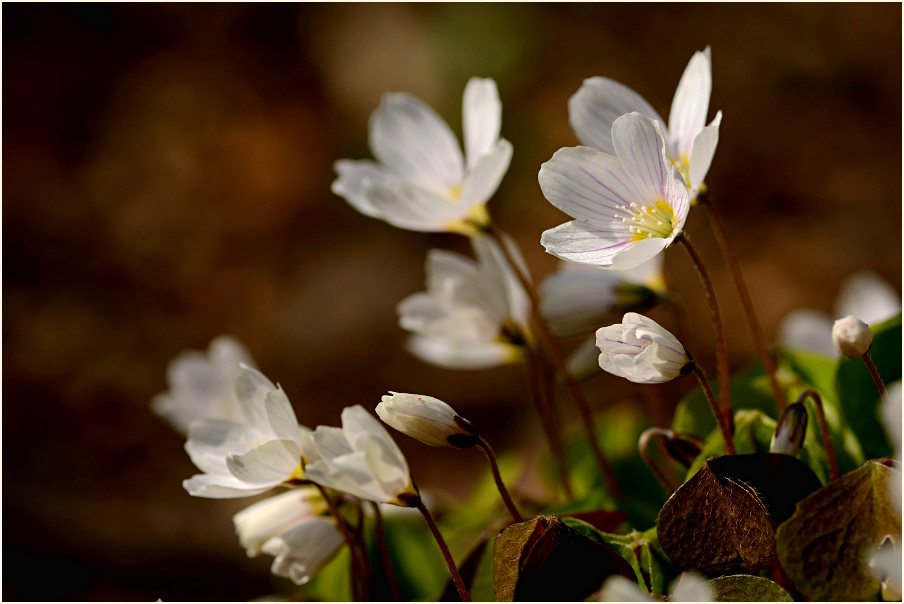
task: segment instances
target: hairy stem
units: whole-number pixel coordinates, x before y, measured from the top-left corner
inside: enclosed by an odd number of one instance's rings
[[[721,314],[712,281],[704,267],[701,258],[690,242],[686,234],[681,234],[676,240],[681,242],[688,253],[703,285],[711,314],[715,338],[717,373],[719,384],[722,417],[729,427],[729,434],[733,434],[733,417],[730,396],[730,377],[728,353]]]
[[[766,339],[753,305],[752,299],[743,277],[739,263],[728,242],[723,223],[709,195],[701,194],[697,198],[708,211],[715,237],[725,259],[743,306],[747,320],[753,335],[758,352],[769,380],[779,415],[787,405],[784,393],[779,385],[776,375],[775,364],[769,353]]]
[[[868,350],[862,358],[872,378],[875,383],[880,394],[880,396],[885,397],[886,393],[886,389],[883,381],[870,357]]]
[[[736,450],[734,446],[732,433],[723,414],[720,409],[710,386],[702,370],[694,363],[693,371],[710,405],[723,436],[727,453],[732,455],[736,454]]]
[[[453,559],[447,545],[440,532],[432,516],[429,511],[419,498],[416,507],[424,517],[433,536],[440,548],[460,597],[464,602],[471,602],[472,600],[468,591]]]
[[[660,466],[653,458],[649,449],[651,443],[658,443],[669,436],[670,431],[660,428],[651,428],[646,430],[642,433],[638,443],[638,450],[643,460],[652,471],[663,487],[667,495],[672,493],[678,488]]]
[[[514,503],[508,491],[503,482],[495,455],[489,443],[481,436],[477,446],[481,449],[486,456],[490,465],[493,477],[502,498],[510,514],[515,522],[522,522],[523,518]]]

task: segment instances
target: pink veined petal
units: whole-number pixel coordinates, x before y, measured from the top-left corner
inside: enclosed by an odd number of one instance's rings
[[[250,485],[259,486],[269,485],[274,486],[289,478],[296,470],[301,462],[300,448],[294,442],[283,440],[273,440],[265,443],[241,455],[228,455],[227,460],[227,466],[231,474],[241,481]]]
[[[619,270],[627,270],[632,269],[652,259],[670,244],[674,240],[674,236],[669,238],[650,238],[634,242],[630,247],[618,253],[613,257],[610,265],[612,269]]]
[[[491,151],[500,135],[502,108],[495,82],[489,78],[475,78],[470,79],[466,86],[463,96],[463,129],[465,148],[466,163],[468,170],[472,169],[481,156]]]
[[[665,151],[665,141],[659,125],[656,121],[638,113],[631,113],[618,118],[613,125],[612,136],[618,158],[638,192],[637,196],[629,200],[638,203],[650,203],[659,200],[668,200],[669,182],[672,176],[671,164],[667,158]]]
[[[489,151],[476,158],[472,167],[463,180],[460,196],[457,202],[469,208],[475,205],[486,203],[496,191],[509,167],[512,155],[512,146],[506,139],[500,139]]]
[[[680,160],[683,155],[689,157],[694,140],[704,127],[711,91],[711,69],[710,48],[708,47],[703,51],[696,52],[690,60],[679,82],[671,107],[668,128],[670,141],[677,155],[676,160]]]
[[[369,126],[369,140],[374,157],[404,178],[424,184],[430,183],[445,188],[450,188],[460,183],[463,175],[463,158],[458,142],[448,125],[427,105],[413,96],[403,93],[384,94],[380,107],[372,115]]]
[[[697,190],[703,182],[710,166],[718,143],[719,129],[722,117],[720,110],[711,123],[698,134],[694,140],[689,159],[689,177],[691,188]]]
[[[410,182],[396,181],[388,184],[366,183],[365,188],[369,201],[382,219],[398,227],[423,232],[439,232],[446,231],[450,223],[464,219],[467,215],[469,208],[431,190]]]
[[[541,236],[541,243],[548,253],[565,260],[603,266],[611,266],[615,256],[634,245],[630,238],[630,234],[624,229],[619,232],[608,226],[600,226],[595,223],[589,223],[581,221],[573,221],[545,231]]]
[[[622,207],[638,200],[639,191],[617,157],[587,147],[569,147],[558,149],[550,160],[541,165],[538,180],[544,196],[550,203],[571,216],[580,220],[586,219],[602,224],[614,221],[621,223],[614,215]]]
[[[217,499],[224,498],[234,498],[247,497],[262,493],[273,487],[269,485],[261,487],[250,487],[230,476],[212,476],[205,474],[199,474],[183,481],[183,488],[192,496]]]
[[[368,199],[365,186],[367,182],[386,185],[393,179],[387,170],[371,160],[344,160],[334,162],[334,168],[338,176],[331,185],[331,191],[344,199],[359,212],[370,217],[380,217],[379,212]]]
[[[581,143],[610,154],[616,153],[612,141],[611,128],[616,119],[622,115],[633,112],[638,112],[659,121],[665,132],[665,124],[657,112],[638,94],[626,86],[603,76],[585,79],[580,89],[569,100],[569,120],[572,127]]]

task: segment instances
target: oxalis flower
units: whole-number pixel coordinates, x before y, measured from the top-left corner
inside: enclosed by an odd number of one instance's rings
[[[429,363],[453,369],[479,369],[520,361],[523,355],[522,338],[527,331],[529,300],[506,262],[498,245],[485,235],[472,238],[477,261],[453,252],[435,249],[428,253],[426,264],[426,290],[407,297],[398,304],[399,323],[402,328],[413,332],[407,343],[408,350]]]
[[[548,252],[565,260],[623,270],[633,268],[651,259],[672,242],[682,231],[689,208],[687,188],[666,157],[663,135],[657,122],[638,113],[633,113],[617,118],[611,128],[616,156],[585,147],[560,148],[540,169],[539,182],[546,200],[577,219],[544,232],[540,240]]]
[[[430,396],[405,393],[390,392],[390,395],[383,395],[375,411],[382,421],[399,431],[430,446],[439,447],[449,446],[461,448],[471,447],[481,441],[475,428],[468,421],[457,414],[453,408],[443,401]]]
[[[235,382],[235,392],[241,418],[238,422],[220,419],[201,420],[191,423],[185,448],[195,465],[204,473],[183,481],[183,486],[191,495],[212,498],[230,498],[250,496],[264,492],[280,484],[303,476],[302,461],[302,445],[304,428],[298,425],[294,412],[284,391],[258,371],[244,365]]]
[[[311,440],[320,458],[305,467],[305,477],[316,483],[366,500],[409,507],[420,499],[411,479],[407,462],[393,439],[377,420],[360,405],[344,408],[341,416],[342,428],[318,426],[311,436]]]
[[[454,134],[445,122],[428,106],[416,98],[404,93],[387,94],[370,120],[369,131],[370,146],[376,160],[339,160],[334,165],[339,177],[332,183],[332,191],[343,198],[360,212],[405,229],[430,232],[445,231],[473,234],[488,222],[485,204],[497,189],[510,163],[512,148],[509,142],[500,138],[501,106],[495,82],[491,79],[472,78],[465,87],[463,105],[464,157]]]
[[[666,151],[668,159],[679,169],[694,198],[701,187],[712,160],[718,141],[718,131],[722,116],[721,110],[707,127],[705,123],[712,85],[710,47],[703,51],[694,53],[680,80],[672,102],[668,126],[643,97],[624,85],[605,77],[595,77],[585,80],[579,90],[569,100],[569,116],[572,127],[582,143],[607,153],[614,153],[616,148],[611,128],[618,117],[635,111],[654,119],[660,124],[667,143]]]
[[[599,363],[603,370],[636,383],[663,383],[685,374],[692,368],[692,360],[679,341],[672,334],[648,317],[635,313],[625,313],[622,323],[600,328],[597,332],[597,346],[600,350]]]
[[[243,419],[235,392],[235,381],[243,365],[254,366],[253,360],[243,345],[237,339],[227,336],[219,336],[210,343],[207,352],[192,350],[182,352],[168,364],[167,371],[168,391],[155,397],[151,404],[154,412],[168,420],[179,433],[186,434],[191,422],[202,419],[222,419],[236,421]]]
[[[317,488],[307,485],[260,501],[239,512],[233,518],[240,542],[250,557],[255,557],[262,552],[275,556],[271,569],[274,574],[292,579],[297,584],[304,584],[323,567],[339,550],[345,541],[335,519],[328,515],[328,507]]]

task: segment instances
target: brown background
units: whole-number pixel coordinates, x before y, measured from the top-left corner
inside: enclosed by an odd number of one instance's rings
[[[303,424],[337,424],[341,407],[359,402],[371,408],[388,389],[438,395],[479,424],[503,452],[526,446],[536,429],[519,368],[456,373],[427,366],[404,352],[395,303],[423,287],[423,256],[431,246],[467,250],[463,238],[402,231],[358,214],[329,191],[334,159],[367,157],[366,124],[383,91],[409,91],[432,105],[460,132],[460,95],[470,75],[496,77],[504,108],[503,135],[515,145],[512,166],[490,208],[498,223],[517,238],[537,279],[556,267],[539,244],[539,233],[566,220],[538,192],[536,170],[557,148],[577,143],[567,121],[567,100],[586,76],[607,75],[635,88],[666,116],[679,77],[693,51],[712,45],[714,88],[711,111],[724,110],[719,148],[709,178],[769,336],[785,313],[803,306],[829,311],[843,277],[869,267],[901,289],[901,10],[899,3],[779,5],[531,4],[3,5],[3,599],[131,600],[249,599],[271,591],[267,559],[247,560],[234,537],[230,516],[249,502],[190,499],[179,483],[194,472],[178,436],[148,410],[151,397],[165,388],[165,364],[184,348],[204,348],[217,333],[241,337],[268,376],[284,385]],[[687,228],[705,255],[722,293],[735,369],[753,359],[749,335],[702,215],[692,214]],[[476,470],[449,451],[429,449],[399,437],[422,486],[465,494]],[[688,344],[712,372],[711,333],[697,281],[683,253],[668,252],[669,279],[687,302],[692,319]],[[593,405],[601,406],[635,392],[620,381],[603,377],[586,385]],[[666,406],[691,383],[664,389]]]

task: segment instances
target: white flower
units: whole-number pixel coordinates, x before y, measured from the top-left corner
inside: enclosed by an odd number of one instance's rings
[[[622,323],[600,328],[597,332],[597,345],[601,352],[599,359],[600,367],[608,372],[637,383],[661,383],[669,381],[681,375],[691,361],[680,342],[670,333],[653,320],[636,313],[625,313]]]
[[[375,160],[340,160],[334,165],[339,177],[332,183],[332,191],[345,199],[360,212],[405,229],[430,232],[448,231],[472,234],[487,222],[485,204],[496,190],[510,163],[512,148],[509,142],[500,138],[501,106],[495,82],[491,79],[472,78],[465,87],[463,103],[464,156],[452,130],[429,106],[408,94],[398,93],[384,95],[381,105],[370,118],[369,141]]]
[[[718,141],[718,132],[722,115],[719,111],[709,126],[705,126],[712,84],[710,48],[704,50],[695,53],[689,62],[680,80],[674,96],[669,117],[668,127],[656,111],[639,95],[628,87],[605,77],[595,77],[585,80],[579,91],[569,99],[570,122],[580,141],[584,144],[610,154],[617,148],[610,128],[619,116],[636,111],[659,122],[667,141],[666,153],[670,161],[678,168],[695,197],[704,180],[710,166]]]
[[[302,476],[302,445],[304,428],[299,426],[290,403],[284,392],[261,373],[248,367],[243,367],[235,382],[235,391],[241,417],[239,421],[217,419],[196,421],[191,424],[185,448],[194,463],[202,472],[183,482],[183,486],[191,495],[212,498],[244,497],[264,492],[279,484]]]
[[[560,336],[569,336],[594,330],[611,319],[613,314],[622,314],[628,310],[641,311],[651,308],[657,302],[657,296],[666,290],[662,272],[662,255],[658,255],[633,269],[624,270],[604,269],[598,266],[562,261],[558,271],[546,277],[541,286],[541,312],[554,333]]]
[[[692,571],[686,571],[671,584],[671,594],[670,601],[685,601],[708,602],[714,601],[714,593],[704,576]],[[612,575],[606,579],[600,592],[600,601],[615,602],[650,602],[659,600],[642,591],[636,582],[620,575]]]
[[[498,245],[488,237],[476,236],[472,240],[478,262],[456,253],[434,249],[428,253],[426,264],[426,291],[414,294],[399,302],[398,309],[400,327],[414,333],[407,344],[410,351],[423,360],[441,366],[456,369],[478,369],[519,361],[523,354],[520,338],[527,330],[529,300],[506,262]]]
[[[315,483],[347,493],[365,500],[407,506],[419,496],[410,477],[407,462],[396,444],[382,425],[360,405],[344,408],[341,415],[342,429],[319,425],[310,437],[321,459],[306,465],[305,476]]]
[[[275,575],[289,578],[298,585],[306,583],[335,555],[345,542],[334,517],[315,517],[265,542],[260,549],[265,553],[276,557],[270,569]]]
[[[856,317],[849,315],[835,321],[832,331],[832,339],[836,352],[851,358],[860,358],[868,351],[873,341],[873,334],[868,325]]]
[[[850,315],[858,317],[869,325],[875,325],[901,312],[901,298],[890,285],[878,275],[870,271],[860,271],[847,278],[842,284],[840,292],[835,302],[833,316],[820,311],[808,309],[798,309],[785,316],[779,325],[777,340],[783,347],[794,350],[804,350],[832,357],[836,355],[831,336],[834,318]]]
[[[329,508],[316,486],[305,485],[257,502],[234,515],[233,520],[240,543],[249,557],[257,556],[261,551],[261,546],[271,538],[279,535],[314,518],[328,514]]]
[[[230,336],[219,336],[211,342],[207,352],[192,350],[182,352],[169,363],[167,370],[168,392],[156,396],[152,402],[152,407],[155,412],[168,420],[176,430],[183,434],[187,433],[189,424],[193,421],[201,419],[214,419],[237,420],[241,417],[235,393],[234,385],[242,364],[253,366],[253,360],[242,344]]]
[[[633,268],[654,257],[674,240],[682,230],[689,208],[687,188],[666,159],[664,140],[658,123],[635,112],[616,119],[611,129],[616,156],[585,147],[560,148],[540,169],[539,182],[546,200],[577,220],[544,232],[540,240],[547,252],[566,260],[624,270]]]
[[[381,401],[376,407],[376,411],[381,420],[399,431],[428,445],[437,447],[448,446],[463,448],[476,445],[479,441],[479,436],[471,424],[457,414],[453,408],[441,400],[429,396],[405,393],[390,392],[390,395],[383,395]]]

